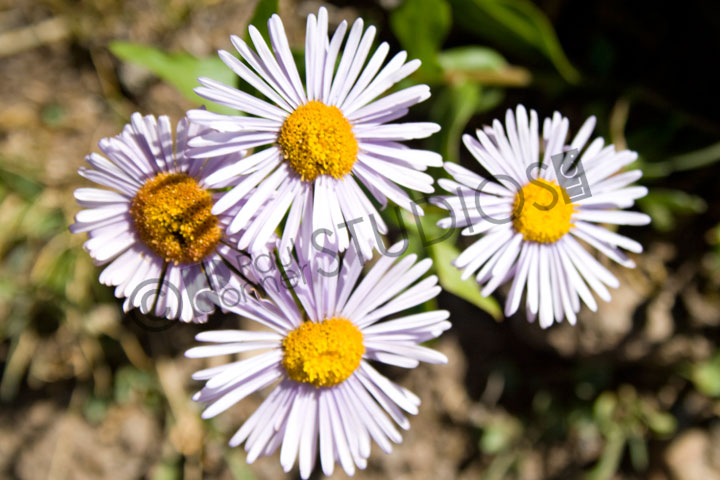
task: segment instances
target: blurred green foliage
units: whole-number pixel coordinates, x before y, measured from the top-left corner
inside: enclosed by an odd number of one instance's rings
[[[405,0],[388,14],[386,29],[379,35],[395,41],[414,58],[422,59],[422,68],[397,88],[425,82],[432,87],[433,98],[415,109],[444,128],[420,146],[440,152],[447,162],[462,162],[461,135],[504,114],[499,109],[517,98],[587,99],[577,112],[598,114],[600,133],[641,152],[637,165],[645,173],[642,183],[650,186],[650,194],[637,204],[653,218],[653,236],[668,234],[709,210],[702,192],[692,192],[674,181],[676,175],[706,175],[720,160],[720,142],[672,150],[670,140],[680,134],[684,116],[669,112],[658,121],[638,125],[627,122],[630,112],[613,125],[611,108],[600,95],[627,95],[632,106],[646,101],[633,90],[598,92],[590,79],[570,62],[547,15],[530,0]],[[97,270],[66,228],[70,220],[70,196],[44,183],[39,172],[13,170],[0,163],[0,318],[0,340],[6,347],[0,390],[0,400],[13,401],[25,383],[35,388],[69,379],[93,387],[82,405],[82,414],[93,424],[101,422],[113,405],[138,404],[156,414],[168,427],[178,420],[167,400],[168,394],[136,337],[120,319],[119,307],[110,290],[97,284]],[[511,365],[501,373],[509,391],[494,406],[482,399],[472,406],[484,408],[477,422],[477,449],[486,461],[483,479],[514,478],[537,445],[556,442],[587,452],[581,471],[588,480],[612,479],[627,464],[633,473],[643,477],[651,460],[651,443],[665,440],[689,421],[656,400],[653,390],[628,384],[612,370],[617,358],[601,358],[599,367],[589,367],[596,359],[578,358],[576,374],[561,378],[558,384],[541,384],[523,369],[535,367],[538,360],[509,358],[512,353],[528,348],[522,344],[504,357]],[[471,318],[453,318],[457,322],[482,322],[504,318],[496,298],[482,296],[474,279],[460,280],[460,272],[451,264],[465,241],[457,233],[441,231],[435,223],[447,214],[435,207],[426,205],[422,218],[396,208],[382,211],[385,221],[410,245],[407,252],[434,259],[434,270],[444,290],[470,304],[452,304],[462,311],[478,312]],[[148,45],[116,41],[108,47],[119,60],[145,68],[199,105],[204,101],[193,92],[199,75],[247,89],[216,55],[201,58]],[[706,359],[667,367],[671,379],[684,378],[684,390],[711,399],[720,398],[720,352]],[[183,456],[178,453],[165,454],[153,469],[153,480],[183,478]],[[253,479],[241,449],[225,448],[221,453],[235,479]],[[279,8],[277,0],[260,0],[250,20],[267,39],[266,19]],[[50,104],[41,111],[42,122],[49,126],[59,125],[67,113],[60,105]],[[712,227],[707,237],[720,273],[720,227]],[[516,384],[526,387],[523,406],[506,406]],[[207,435],[216,435],[218,444],[227,440],[210,421]],[[292,51],[302,72],[302,45]],[[632,374],[642,379],[645,365],[636,363]],[[229,109],[208,103],[207,108],[223,113],[235,113]],[[608,52],[592,62],[610,62]],[[67,365],[53,364],[58,355]],[[597,50],[608,47],[599,41]],[[430,174],[444,175],[439,168]]]
[[[670,231],[677,226],[677,217],[700,214],[706,211],[707,204],[700,196],[691,194],[680,190],[656,188],[649,192],[647,196],[638,200],[638,204],[647,214],[651,216],[654,228],[661,231]]]
[[[434,272],[444,290],[465,300],[485,311],[498,321],[502,319],[502,311],[497,301],[492,297],[482,297],[480,288],[473,278],[461,280],[461,271],[453,266],[452,262],[460,253],[455,245],[456,232],[440,229],[435,225],[439,220],[447,216],[446,212],[429,204],[423,216],[418,216],[399,208],[394,210],[402,225],[396,223],[396,227],[402,227],[408,243],[408,253],[415,253],[420,258],[432,258]]]
[[[541,9],[529,0],[452,0],[455,18],[459,20],[460,26],[481,39],[501,45],[510,50],[526,52],[530,55],[534,52],[539,52],[548,58],[567,82],[576,83],[581,79],[580,74],[569,62],[559,42],[553,26]]]
[[[74,244],[67,229],[67,219],[57,200],[58,192],[50,190],[29,175],[21,174],[0,166],[0,214],[3,227],[0,232],[0,312],[2,319],[0,326],[0,341],[10,341],[10,350],[0,383],[0,399],[8,400],[15,395],[27,370],[41,374],[46,371],[35,351],[43,341],[65,326],[68,313],[86,300],[91,290],[99,290],[92,282],[88,259]]]
[[[269,38],[268,31],[267,22],[270,17],[278,11],[278,0],[259,0],[256,5],[252,17],[248,23],[248,25],[254,25],[263,36],[267,42]],[[245,41],[249,43],[250,39],[249,33],[245,33]]]
[[[411,58],[419,58],[422,62],[421,69],[429,74],[435,74],[440,72],[440,66],[438,62],[438,54],[451,26],[451,11],[449,3],[444,0],[416,0],[404,2],[390,14],[390,24],[394,34]]]
[[[694,363],[688,367],[687,375],[694,384],[697,389],[704,394],[714,398],[720,398],[720,350],[718,350],[710,358],[705,361]]]
[[[147,69],[179,90],[182,94],[195,103],[203,102],[201,98],[194,93],[193,89],[198,86],[197,77],[207,77],[228,84],[234,84],[236,76],[217,56],[199,59],[186,53],[170,53],[151,46],[117,41],[110,44],[110,51],[120,59],[131,62]],[[238,113],[229,108],[214,104],[209,104],[207,109],[220,113]]]

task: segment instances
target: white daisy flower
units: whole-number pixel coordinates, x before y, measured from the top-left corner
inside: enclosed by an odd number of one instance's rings
[[[565,318],[574,325],[581,300],[594,312],[597,307],[592,291],[605,301],[610,301],[609,287],[618,288],[617,278],[586,251],[583,243],[593,247],[619,264],[633,269],[634,263],[620,248],[637,253],[643,250],[639,243],[596,224],[646,225],[651,219],[643,213],[620,210],[633,206],[634,200],[648,194],[644,186],[628,186],[642,176],[641,170],[619,172],[638,157],[630,150],[617,151],[613,145],[605,146],[602,138],[596,138],[585,148],[595,125],[595,117],[589,117],[568,145],[568,119],[557,113],[544,121],[542,139],[538,133],[538,116],[532,109],[529,116],[521,104],[515,112],[507,111],[505,129],[497,119],[491,126],[477,131],[477,139],[469,135],[463,137],[466,147],[493,179],[486,179],[456,164],[445,164],[445,168],[456,180],[441,179],[438,184],[453,195],[435,198],[433,203],[450,211],[451,216],[437,223],[442,227],[461,226],[463,235],[483,235],[480,239],[461,253],[454,263],[467,278],[477,271],[476,279],[483,286],[482,295],[489,295],[501,284],[512,281],[505,307],[505,316],[511,315],[517,311],[525,290],[527,315],[532,322],[539,313],[540,325],[545,328]],[[565,164],[559,182],[553,160],[577,153],[583,173],[566,180],[571,164]],[[573,181],[580,183],[584,177],[585,187],[581,193],[578,185],[570,186]]]
[[[195,372],[193,379],[207,381],[204,388],[192,398],[209,404],[202,414],[203,418],[214,417],[252,393],[274,384],[273,390],[230,440],[231,447],[245,443],[248,464],[265,455],[271,455],[280,447],[280,462],[285,471],[290,471],[298,458],[301,478],[309,478],[319,454],[322,471],[330,476],[337,460],[348,475],[366,467],[371,438],[384,452],[391,452],[392,442],[399,443],[402,438],[393,421],[403,429],[410,428],[405,413],[416,414],[421,400],[408,390],[393,383],[371,366],[370,361],[414,369],[420,362],[447,363],[446,356],[418,344],[437,337],[450,327],[447,311],[430,311],[386,319],[435,297],[441,290],[434,275],[418,281],[431,265],[429,258],[415,263],[416,255],[410,255],[398,261],[389,256],[382,256],[361,281],[362,264],[354,247],[350,246],[341,261],[317,257],[308,264],[303,259],[287,261],[286,276],[291,281],[292,291],[276,271],[262,280],[268,299],[243,302],[229,309],[267,327],[267,331],[210,331],[197,334],[197,341],[214,343],[189,349],[185,355],[192,358],[218,356],[261,350],[265,352],[241,360]]]
[[[258,147],[267,147],[208,176],[207,182],[211,187],[232,177],[243,176],[236,187],[221,198],[213,209],[214,214],[226,213],[252,190],[252,198],[237,213],[228,228],[232,235],[247,227],[240,237],[239,248],[254,251],[261,248],[286,215],[280,251],[286,251],[298,234],[318,232],[318,244],[328,239],[335,251],[344,251],[352,239],[367,259],[388,230],[363,188],[385,208],[388,199],[405,209],[412,209],[410,197],[401,187],[426,193],[433,193],[433,177],[423,172],[429,166],[442,166],[441,156],[433,152],[408,148],[400,142],[427,137],[440,129],[435,123],[390,123],[406,115],[409,107],[430,97],[430,91],[427,85],[413,86],[378,99],[380,95],[419,68],[420,60],[406,62],[407,52],[399,52],[383,67],[390,46],[384,42],[370,55],[376,29],[371,26],[364,31],[361,18],[355,21],[341,50],[347,27],[344,20],[329,38],[327,11],[322,7],[317,15],[308,15],[305,51],[305,82],[303,86],[293,59],[280,17],[273,15],[268,22],[272,52],[254,25],[248,28],[255,52],[239,36],[230,38],[243,60],[226,51],[218,52],[226,65],[268,100],[261,99],[208,78],[199,78],[201,86],[195,90],[201,97],[244,112],[245,116],[230,116],[194,109],[187,114],[194,121],[216,130],[191,140],[192,156],[212,157]],[[250,219],[258,210],[257,221]]]
[[[139,307],[142,312],[172,319],[201,322],[214,310],[211,292],[219,292],[229,286],[240,288],[239,280],[227,264],[238,267],[237,240],[226,238],[223,232],[229,220],[228,216],[211,214],[211,210],[218,195],[209,192],[205,178],[238,158],[242,153],[201,161],[187,156],[187,140],[198,133],[199,127],[183,119],[177,125],[177,141],[174,147],[172,128],[168,117],[143,116],[136,112],[120,135],[100,140],[99,147],[107,158],[93,152],[85,158],[92,168],[80,168],[80,175],[106,188],[78,188],[74,195],[80,206],[87,208],[78,212],[70,229],[73,233],[87,232],[89,238],[83,245],[97,265],[109,264],[101,273],[99,279],[102,284],[115,287],[115,297],[125,298],[124,311]]]

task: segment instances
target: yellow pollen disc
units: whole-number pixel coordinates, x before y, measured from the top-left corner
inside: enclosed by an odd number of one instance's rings
[[[543,179],[539,179],[526,185],[516,195],[513,206],[513,227],[523,235],[525,241],[544,243],[552,243],[557,241],[571,229],[571,216],[574,210],[574,206],[570,201],[564,189],[554,181],[550,182]]]
[[[287,117],[282,126],[277,140],[284,156],[294,171],[298,173],[304,181],[312,182],[320,175],[329,175],[338,179],[351,172],[358,153],[358,143],[352,131],[352,126],[337,107],[326,105],[318,101],[311,101],[299,107]]]
[[[195,263],[203,259],[212,251],[220,240],[221,234],[217,217],[211,214],[213,204],[211,194],[200,187],[194,179],[182,173],[162,173],[146,181],[137,192],[132,201],[130,212],[140,239],[154,252],[168,262],[181,263]]]
[[[358,367],[365,349],[363,343],[363,336],[359,329],[350,321],[344,318],[337,317],[318,322],[306,321],[287,335],[283,342],[284,355],[282,364],[291,379],[298,382],[311,384],[317,387],[330,387],[345,381]]]

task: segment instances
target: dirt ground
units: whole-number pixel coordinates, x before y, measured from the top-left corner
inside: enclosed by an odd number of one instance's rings
[[[720,480],[720,404],[715,396],[698,390],[690,373],[715,355],[720,327],[720,274],[711,255],[675,237],[659,236],[649,229],[638,234],[648,253],[635,258],[639,268],[627,271],[607,264],[622,282],[610,304],[602,304],[598,313],[583,312],[575,328],[565,324],[544,331],[518,317],[499,322],[450,294],[443,294],[438,303],[453,312],[454,329],[432,346],[449,356],[449,366],[423,366],[408,372],[386,368],[387,375],[418,394],[424,404],[391,456],[374,449],[367,469],[353,477],[362,480],[604,478],[590,474],[600,461],[620,463],[612,479]],[[22,336],[5,329],[0,341],[0,365],[3,371],[0,411],[0,477],[22,479],[171,478],[285,479],[276,454],[246,467],[243,450],[226,447],[227,440],[267,394],[256,394],[213,421],[202,421],[189,395],[200,387],[189,375],[205,363],[181,356],[201,327],[180,326],[158,331],[146,328],[131,314],[123,316],[110,292],[92,284],[97,272],[79,253],[64,291],[66,303],[33,288],[47,252],[78,251],[82,241],[59,227],[57,235],[35,236],[26,269],[3,265],[9,282],[24,286],[29,309],[42,326]],[[76,172],[100,138],[116,134],[134,110],[179,118],[194,104],[141,68],[119,62],[106,48],[111,40],[126,39],[204,57],[229,46],[229,34],[241,34],[252,13],[254,1],[178,0],[89,1],[45,0],[19,2],[4,0],[0,4],[0,155],[2,170],[32,179],[43,187],[30,211],[59,212],[66,226],[77,211],[71,190],[84,184]],[[572,418],[596,418],[601,392],[619,401],[612,418],[628,419],[628,437],[647,441],[645,470],[637,470],[624,443],[619,457],[604,455],[615,433]],[[282,1],[280,10],[295,45],[302,41],[305,16],[321,3]],[[0,213],[3,231],[13,225],[22,197],[4,197]],[[0,296],[0,322],[10,325],[21,299]],[[670,413],[675,422],[668,433],[656,433],[648,419],[657,412]],[[331,21],[358,15],[353,7],[330,7]],[[15,241],[0,234],[0,250],[6,263]],[[684,226],[704,239],[707,223],[699,220]],[[219,318],[212,327],[237,326],[237,319]],[[61,320],[45,328],[43,322],[59,309]],[[346,478],[339,468],[333,478]]]

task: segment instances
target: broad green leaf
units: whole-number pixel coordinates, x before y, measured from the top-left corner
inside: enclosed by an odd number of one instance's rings
[[[490,70],[499,71],[508,64],[505,58],[493,49],[487,47],[475,46],[465,46],[448,49],[443,51],[438,54],[438,61],[441,67],[446,71],[463,71],[468,72],[486,70]]]
[[[451,23],[451,9],[449,3],[445,0],[406,0],[390,14],[390,25],[395,35],[404,49],[408,51],[410,58],[418,58],[423,62],[422,69],[427,72],[439,73],[437,54],[449,30]]]
[[[442,130],[431,139],[436,145],[436,150],[441,153],[445,161],[457,163],[459,158],[460,139],[467,124],[474,113],[482,95],[482,87],[474,83],[464,82],[460,84],[451,85],[441,90],[430,111],[430,116],[433,121],[443,126]]]
[[[447,240],[429,246],[429,253],[433,259],[433,263],[440,283],[443,288],[449,292],[475,305],[489,314],[497,321],[502,320],[503,314],[498,302],[491,296],[486,297],[482,296],[479,285],[472,277],[465,280],[461,280],[461,271],[454,266],[451,262],[456,259],[460,252],[454,245],[452,241]]]
[[[447,291],[475,305],[489,314],[499,322],[503,317],[502,311],[496,300],[492,297],[482,297],[480,288],[473,278],[462,280],[460,270],[450,263],[460,254],[454,244],[457,234],[436,226],[437,221],[447,215],[436,207],[429,207],[423,216],[416,216],[405,210],[400,210],[400,216],[403,226],[407,230],[411,241],[410,246],[416,250],[420,249],[419,244],[433,260],[433,266],[442,287]]]
[[[237,77],[217,56],[198,58],[186,53],[169,53],[154,47],[135,43],[117,41],[110,44],[110,51],[120,59],[144,67],[179,90],[188,99],[200,105],[206,103],[209,110],[221,113],[239,113],[232,109],[206,101],[194,93],[193,89],[198,86],[197,77],[208,77],[231,86],[236,82]]]
[[[255,10],[249,24],[255,26],[266,40],[269,39],[267,23],[268,19],[275,13],[278,11],[278,0],[259,0],[255,8]],[[246,33],[245,37],[245,41],[249,43],[250,41],[249,33]]]
[[[460,147],[460,140],[472,116],[495,107],[501,102],[504,96],[503,90],[496,88],[484,88],[475,83],[465,81],[461,83],[452,84],[440,91],[430,110],[430,116],[433,121],[443,126],[442,130],[430,139],[435,149],[441,153],[445,161],[458,163],[459,159]]]
[[[521,67],[509,65],[505,58],[496,51],[490,48],[477,46],[463,46],[442,51],[438,55],[438,61],[443,71],[443,78],[445,83],[453,85],[466,82],[470,82],[485,85],[491,85],[521,87],[528,85],[532,79],[529,71]]]
[[[576,83],[580,78],[579,72],[571,65],[562,48],[552,25],[546,15],[534,4],[529,0],[452,0],[455,19],[469,31],[482,38],[496,42],[508,48],[524,51],[533,50],[541,53],[551,61],[559,73],[570,83]]]

